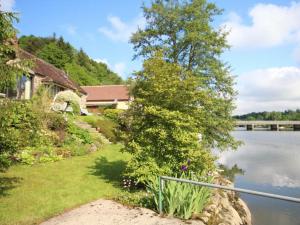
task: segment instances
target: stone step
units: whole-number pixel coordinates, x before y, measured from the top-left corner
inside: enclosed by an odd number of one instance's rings
[[[79,121],[75,121],[74,123],[81,128],[86,130],[92,133],[99,133],[96,128],[93,127],[89,124],[85,122]]]

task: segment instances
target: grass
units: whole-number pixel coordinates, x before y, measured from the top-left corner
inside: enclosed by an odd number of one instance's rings
[[[99,128],[101,133],[110,141],[114,143],[116,143],[118,138],[117,137],[115,131],[115,129],[117,125],[115,121],[111,119],[105,117],[92,115],[90,116],[81,117],[80,119],[91,125],[91,126],[95,128]]]
[[[93,126],[94,125],[95,125],[98,120],[103,119],[104,119],[102,116],[98,115],[91,115],[87,116],[80,116],[79,119],[85,121],[87,123],[88,123]]]
[[[129,159],[129,155],[120,152],[121,145],[106,145],[104,149],[94,153],[85,156],[75,157],[53,163],[45,163],[32,166],[18,165],[12,167],[5,173],[0,175],[0,225],[27,224],[37,224],[64,211],[94,200],[101,198],[113,198],[124,193],[120,187],[121,174],[125,167],[127,159]]]

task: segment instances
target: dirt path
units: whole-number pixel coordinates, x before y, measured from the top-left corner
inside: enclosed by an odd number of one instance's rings
[[[148,209],[142,208],[136,208],[132,209],[110,200],[97,200],[97,201],[87,204],[44,222],[40,225],[130,225],[134,224],[149,225],[184,225],[188,224],[199,225],[203,225],[203,223],[199,221],[190,221],[187,223],[178,219],[172,218],[162,218],[152,211]]]

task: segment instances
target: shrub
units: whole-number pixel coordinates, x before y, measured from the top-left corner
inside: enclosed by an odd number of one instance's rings
[[[67,130],[69,135],[69,140],[66,142],[71,142],[75,139],[77,138],[82,142],[80,143],[87,144],[91,144],[92,142],[92,138],[89,132],[81,128],[80,128],[74,124],[73,123],[69,123],[68,125],[68,129]]]
[[[116,109],[117,105],[117,103],[112,104],[102,105],[97,108],[105,110],[108,109]]]
[[[190,184],[171,181],[165,181],[162,194],[163,208],[163,212],[171,216],[176,216],[183,219],[190,219],[193,214],[200,214],[207,203],[209,199],[211,192],[209,188],[194,185]],[[151,200],[155,206],[158,211],[159,207],[159,181],[158,177],[154,177],[148,180],[147,185],[147,189],[151,194]],[[209,176],[197,176],[190,172],[183,172],[179,178],[192,180],[197,181],[211,182],[213,178]],[[201,174],[204,175],[204,173]]]
[[[64,118],[62,114],[54,113],[48,113],[47,116],[48,120],[47,122],[47,126],[50,130],[59,131],[65,130],[67,126],[67,122],[65,118]]]
[[[100,132],[110,141],[114,143],[117,142],[116,128],[117,126],[116,122],[113,121],[109,119],[103,118],[102,118],[99,116],[87,116],[82,119],[93,127],[99,129]]]
[[[118,142],[117,141],[117,137],[115,132],[116,124],[116,123],[112,122],[114,121],[102,119],[98,120],[97,121],[95,124],[96,126],[103,135],[110,141],[114,143]]]
[[[25,164],[32,165],[36,162],[36,159],[32,153],[32,150],[30,149],[26,149],[24,150],[20,153],[17,156],[17,157],[21,163]]]
[[[22,163],[30,165],[37,163],[54,162],[62,159],[64,158],[60,155],[58,155],[54,146],[40,145],[42,146],[27,147],[17,155],[18,160]]]
[[[3,152],[5,153],[1,153],[0,156],[0,172],[2,172],[7,168],[10,166],[11,162],[11,153]]]
[[[91,146],[87,144],[83,144],[80,140],[77,139],[73,141],[73,142],[66,145],[63,147],[65,148],[69,151],[71,156],[79,156],[86,155],[89,151],[89,147]]]
[[[71,102],[70,105],[72,107],[73,111],[74,114],[79,115],[81,113],[80,106],[77,102]]]
[[[117,109],[105,109],[103,113],[104,116],[114,121],[118,121],[119,117],[124,111],[125,110]]]
[[[11,161],[12,155],[22,148],[26,146],[35,144],[39,137],[39,133],[41,128],[41,124],[38,116],[34,112],[28,102],[17,101],[7,100],[0,100],[0,105],[1,110],[0,119],[0,169],[3,169],[9,165]]]
[[[70,103],[71,108],[72,107],[74,115],[75,114],[80,114],[80,110],[81,100],[79,96],[75,93],[73,91],[67,90],[68,91],[63,91],[58,93],[55,98],[55,103],[61,103],[65,102]]]
[[[83,121],[84,121],[89,124],[93,127],[96,128],[96,125],[97,121],[101,118],[98,116],[91,115],[93,116],[86,116],[82,117]]]

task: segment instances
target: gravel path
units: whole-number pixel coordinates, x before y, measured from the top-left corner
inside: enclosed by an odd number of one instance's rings
[[[199,221],[193,221],[185,222],[181,220],[173,218],[163,218],[159,216],[153,211],[143,208],[129,208],[113,201],[109,200],[97,200],[97,201],[87,204],[75,209],[53,218],[47,221],[42,223],[41,225],[130,225],[134,224],[149,225],[185,225],[189,224],[198,225],[203,225],[203,223]]]

